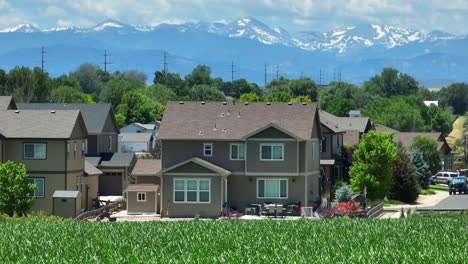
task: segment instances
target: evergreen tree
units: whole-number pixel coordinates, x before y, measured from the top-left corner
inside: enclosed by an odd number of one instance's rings
[[[416,176],[416,170],[414,166],[411,162],[409,157],[406,151],[402,146],[398,146],[396,159],[393,162],[393,180],[392,184],[391,193],[392,198],[407,203],[414,203],[419,195],[419,189],[418,182]]]
[[[429,166],[424,159],[424,158],[420,150],[416,148],[411,156],[411,160],[413,164],[416,168],[416,175],[420,185],[422,189],[428,189],[429,187],[430,180],[431,176],[431,174]]]

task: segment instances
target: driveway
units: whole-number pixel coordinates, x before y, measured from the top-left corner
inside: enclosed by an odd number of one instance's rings
[[[456,195],[452,195],[442,200],[433,206],[427,207],[421,207],[421,209],[435,209],[439,210],[448,209],[456,209],[460,210],[461,209],[468,210],[468,194],[464,195],[460,195],[458,194]]]

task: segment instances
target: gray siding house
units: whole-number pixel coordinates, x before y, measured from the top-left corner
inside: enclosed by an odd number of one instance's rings
[[[163,217],[192,217],[197,214],[203,217],[219,217],[225,205],[241,211],[253,204],[268,202],[277,204],[300,203],[304,206],[312,206],[321,196],[321,185],[319,149],[321,134],[317,105],[313,103],[249,103],[227,102],[168,102],[161,125],[160,136],[162,146],[161,165],[161,212]]]

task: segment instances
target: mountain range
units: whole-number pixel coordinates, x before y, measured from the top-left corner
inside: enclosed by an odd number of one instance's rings
[[[145,72],[151,80],[155,71],[162,68],[164,53],[168,54],[166,62],[170,71],[186,75],[198,64],[206,64],[212,68],[214,76],[219,76],[227,80],[241,78],[264,85],[266,71],[267,81],[280,76],[293,78],[306,75],[322,85],[336,79],[360,84],[381,71],[385,67],[394,67],[417,78],[422,84],[431,87],[440,87],[456,81],[465,81],[468,68],[467,35],[455,35],[441,31],[425,32],[392,26],[370,24],[351,26],[326,32],[320,32],[308,29],[300,32],[290,32],[280,27],[271,27],[251,16],[230,22],[223,21],[176,24],[161,24],[156,26],[132,25],[113,20],[108,20],[91,27],[68,27],[41,29],[31,24],[24,24],[0,30],[0,68],[10,69],[16,66],[38,66],[41,61],[41,47],[45,47],[46,70],[53,76],[72,71],[83,63],[103,64],[105,49],[109,55],[107,68],[112,71],[133,69]]]

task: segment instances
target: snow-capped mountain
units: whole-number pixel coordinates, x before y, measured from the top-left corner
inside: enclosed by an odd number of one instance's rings
[[[10,33],[14,32],[23,33],[30,33],[39,32],[40,30],[40,29],[30,24],[21,24],[14,27],[6,28],[4,29],[0,29],[0,32],[3,33]]]

